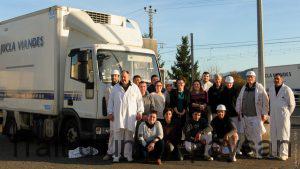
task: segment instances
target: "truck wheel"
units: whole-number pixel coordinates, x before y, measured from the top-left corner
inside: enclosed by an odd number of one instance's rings
[[[10,118],[7,122],[6,125],[6,134],[10,141],[12,142],[16,141],[17,131],[17,125],[14,118]]]
[[[79,145],[80,137],[79,128],[77,123],[75,119],[69,119],[71,120],[67,120],[63,128],[63,144],[69,148],[67,149],[72,149],[78,147]]]

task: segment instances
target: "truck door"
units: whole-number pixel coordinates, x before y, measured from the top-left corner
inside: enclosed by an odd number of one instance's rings
[[[79,117],[84,118],[93,118],[93,119],[97,117],[98,101],[96,91],[94,76],[93,50],[89,49],[72,49],[67,60],[67,65],[70,65],[69,70],[69,76],[66,76],[66,80],[64,97],[65,103],[65,107],[72,108],[78,113]]]

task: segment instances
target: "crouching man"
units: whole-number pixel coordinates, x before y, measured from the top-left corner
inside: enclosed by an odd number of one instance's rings
[[[229,117],[227,116],[225,116],[226,108],[224,105],[218,105],[216,111],[217,109],[217,116],[212,120],[211,125],[213,129],[213,142],[218,144],[222,147],[229,147],[230,152],[229,161],[234,162],[236,161],[236,149],[238,138],[237,130],[236,128]]]
[[[163,154],[164,147],[163,136],[163,129],[161,124],[157,119],[157,111],[152,111],[148,116],[148,120],[140,124],[138,133],[139,141],[139,148],[142,152],[140,153],[142,154],[145,161],[143,162],[147,163],[149,159],[150,155],[151,156],[156,159],[157,164],[160,165],[161,163],[161,158]]]
[[[191,152],[197,149],[202,145],[206,146],[205,147],[204,155],[204,159],[208,161],[213,161],[213,158],[208,154],[209,150],[211,147],[212,134],[211,133],[212,129],[208,122],[205,118],[201,118],[201,114],[200,111],[195,111],[192,115],[192,119],[186,123],[184,128],[185,140],[184,144],[185,148],[188,152]]]

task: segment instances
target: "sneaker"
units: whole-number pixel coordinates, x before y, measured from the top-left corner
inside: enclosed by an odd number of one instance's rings
[[[112,155],[108,154],[106,154],[103,158],[103,160],[107,161],[112,159]]]
[[[127,161],[129,162],[133,162],[133,158],[131,157],[127,157]]]
[[[119,157],[113,157],[113,163],[119,163]]]
[[[157,165],[161,165],[162,164],[161,159],[157,159],[157,161],[156,159]]]
[[[204,158],[206,161],[213,161],[214,160],[213,157],[209,156],[210,155],[205,155]]]
[[[179,156],[177,159],[177,160],[182,161],[184,160],[183,156]]]
[[[247,153],[247,155],[253,157],[254,156],[254,152],[252,151],[251,151]]]
[[[288,158],[288,156],[282,156],[278,158],[282,161],[286,161]]]
[[[276,159],[276,157],[272,155],[270,155],[269,154],[268,159]]]
[[[236,154],[239,155],[243,155],[243,153],[239,150],[237,150]]]
[[[234,154],[231,158],[231,162],[236,162],[237,160],[236,161],[236,156]]]

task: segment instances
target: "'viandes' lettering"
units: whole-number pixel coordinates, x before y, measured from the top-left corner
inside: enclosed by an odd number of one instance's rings
[[[10,42],[2,44],[1,45],[0,55],[2,55],[2,54],[16,51],[17,49],[19,50],[23,50],[30,49],[38,47],[43,47],[44,43],[44,37],[42,36],[38,36],[40,37],[28,38],[30,39],[21,40],[17,42]]]

